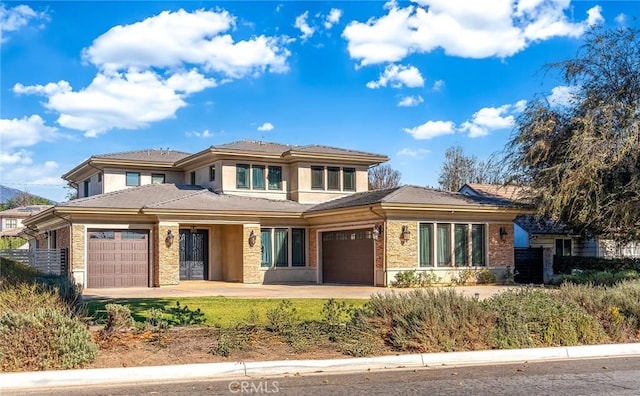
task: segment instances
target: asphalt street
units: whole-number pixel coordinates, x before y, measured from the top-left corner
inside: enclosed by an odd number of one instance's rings
[[[431,367],[413,370],[393,370],[333,375],[292,375],[284,377],[258,378],[238,378],[223,380],[163,383],[142,383],[127,385],[56,389],[41,389],[11,393],[14,395],[63,395],[67,396],[92,395],[240,395],[250,394],[334,396],[339,395],[501,395],[595,395],[640,395],[640,357],[593,359],[514,364],[473,366],[453,368],[446,367]]]

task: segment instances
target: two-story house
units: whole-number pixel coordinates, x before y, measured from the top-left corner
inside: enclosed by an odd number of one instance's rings
[[[19,235],[24,228],[23,224],[23,220],[28,218],[33,215],[38,213],[47,208],[51,207],[51,205],[29,205],[0,211],[0,237],[14,237]]]
[[[513,263],[513,220],[522,210],[518,205],[498,199],[475,197],[412,186],[368,191],[368,169],[388,160],[384,155],[316,145],[296,146],[256,141],[241,141],[211,147],[194,154],[165,150],[147,150],[92,156],[62,177],[78,189],[78,199],[58,204],[25,222],[30,231],[41,235],[56,230],[57,246],[69,248],[70,270],[76,281],[88,287],[165,286],[193,279],[256,283],[283,282],[340,283],[387,286],[398,272],[407,270],[434,271],[445,280],[455,276],[461,269],[488,268],[499,276]]]

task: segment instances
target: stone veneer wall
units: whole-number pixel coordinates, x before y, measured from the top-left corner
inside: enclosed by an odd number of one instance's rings
[[[501,224],[489,224],[488,239],[488,267],[499,267],[514,266],[514,228],[513,223],[505,223]],[[505,241],[501,240],[499,231],[502,226],[507,230],[508,234]]]
[[[242,283],[261,283],[263,280],[263,275],[260,270],[261,258],[261,239],[260,235],[261,231],[260,224],[243,224],[242,249],[243,253],[242,276]],[[256,242],[252,248],[249,244],[249,238],[252,230],[256,236]]]
[[[85,269],[85,226],[83,225],[71,225],[71,249],[70,256],[71,260],[70,265],[72,271],[84,271]],[[82,279],[76,279],[76,281],[82,282]]]
[[[384,234],[384,238],[386,241],[387,250],[386,252],[387,260],[386,264],[388,269],[407,268],[416,268],[418,261],[418,227],[416,221],[387,221],[387,225]],[[408,240],[403,244],[400,238],[403,224],[409,227],[410,234]]]
[[[68,248],[70,249],[71,245],[70,228],[70,226],[65,226],[67,227],[63,227],[56,230],[56,234],[57,238],[56,243],[57,248],[63,249]]]
[[[152,282],[154,286],[162,286],[175,285],[179,284],[179,225],[176,223],[161,223],[153,228],[155,237],[153,242],[156,254],[154,256],[154,281]],[[174,242],[169,248],[165,241],[167,233],[170,229],[174,237]]]
[[[319,261],[319,257],[318,257],[320,253],[318,247],[319,246],[318,228],[309,228],[309,239],[308,256],[309,254],[308,261],[308,266],[311,268],[317,268]]]

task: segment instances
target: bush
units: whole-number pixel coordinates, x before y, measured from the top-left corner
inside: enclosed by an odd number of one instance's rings
[[[568,300],[564,303],[557,300],[546,291],[538,289],[509,290],[494,296],[482,302],[488,311],[493,312],[495,316],[495,322],[490,334],[490,340],[493,347],[502,349],[573,345],[598,343],[606,339],[604,332],[597,320],[582,309],[576,304]]]
[[[387,344],[397,350],[421,352],[441,351],[470,350],[486,347],[486,340],[492,319],[491,315],[485,311],[477,301],[457,293],[451,289],[423,289],[400,294],[392,293],[374,295],[364,307],[354,313],[354,321],[360,322],[362,328],[370,327],[377,330],[382,336]]]
[[[165,307],[165,311],[169,317],[168,322],[172,325],[181,326],[194,325],[203,324],[206,320],[205,314],[201,312],[200,307],[194,310],[190,309],[187,305],[181,306],[179,301],[176,301],[176,307]]]
[[[9,285],[18,283],[33,282],[34,278],[43,274],[33,267],[2,257],[0,259],[0,286],[4,283]]]
[[[479,271],[478,271],[476,275],[478,284],[491,284],[496,283],[496,276],[493,272],[488,269],[485,268]]]
[[[456,277],[452,278],[452,282],[453,284],[462,286],[467,284],[471,282],[475,283],[477,280],[475,271],[474,271],[470,269],[463,269],[458,271],[458,273]]]
[[[86,326],[74,316],[72,310],[63,303],[55,291],[48,290],[41,285],[27,284],[20,284],[13,287],[6,287],[0,291],[0,368],[4,371],[29,370],[62,369],[81,367],[94,360],[98,348],[92,341]]]
[[[425,287],[429,287],[441,282],[441,278],[432,271],[423,271],[409,270],[407,271],[402,271],[395,274],[395,280],[390,283],[394,287],[402,288]]]
[[[267,325],[267,329],[276,333],[284,334],[291,329],[298,319],[297,316],[297,310],[292,304],[290,300],[282,300],[279,304],[277,308],[267,310],[266,315],[268,324]]]
[[[640,272],[640,259],[636,258],[615,258],[609,259],[605,258],[593,257],[563,256],[559,257],[555,256],[553,265],[555,274],[571,274],[573,269],[600,271],[606,271],[617,272],[623,270],[634,270]]]
[[[635,270],[627,270],[611,271],[581,270],[575,271],[570,275],[563,275],[561,279],[561,283],[589,284],[607,286],[612,286],[620,282],[640,279],[640,274]]]
[[[131,315],[131,312],[128,306],[117,304],[106,304],[105,309],[107,313],[107,322],[105,328],[105,332],[110,332],[122,330],[126,330],[130,328],[134,325],[134,321]]]
[[[41,286],[45,289],[56,293],[62,302],[77,315],[83,315],[86,310],[85,304],[82,301],[82,286],[76,283],[65,275],[42,275],[34,278],[34,282]]]

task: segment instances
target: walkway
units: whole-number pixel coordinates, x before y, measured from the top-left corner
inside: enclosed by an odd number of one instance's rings
[[[149,298],[218,296],[240,298],[342,298],[367,299],[373,294],[395,292],[406,292],[413,289],[403,289],[352,285],[302,284],[248,284],[211,281],[183,281],[180,285],[157,288],[120,288],[98,289],[85,289],[82,295],[86,298]],[[470,286],[450,287],[467,296],[477,296],[482,299],[516,286],[490,285]]]

